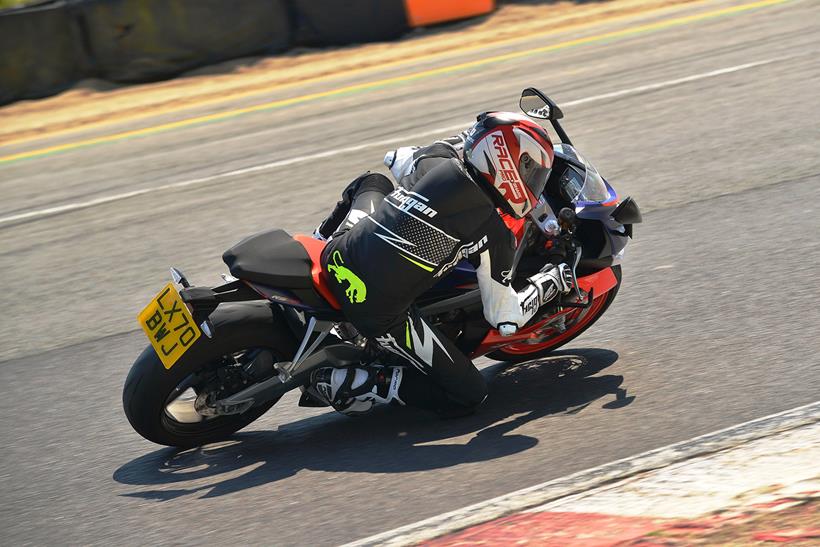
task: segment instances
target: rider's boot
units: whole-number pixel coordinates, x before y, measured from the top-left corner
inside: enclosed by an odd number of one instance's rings
[[[403,373],[403,367],[370,366],[368,367],[333,368],[323,368],[315,370],[311,375],[310,390],[338,411],[351,416],[360,415],[369,411],[378,403],[383,404],[396,403],[400,405],[405,405],[398,395]]]

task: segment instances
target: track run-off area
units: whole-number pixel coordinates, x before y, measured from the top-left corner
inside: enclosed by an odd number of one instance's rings
[[[4,447],[0,469],[0,525],[9,544],[85,544],[220,543],[333,545],[350,542],[609,462],[815,401],[820,390],[820,312],[817,308],[820,216],[819,4],[810,0],[772,2],[701,2],[665,11],[466,51],[287,89],[113,126],[0,148],[0,264],[4,287],[0,340],[0,430]],[[546,364],[510,366],[482,360],[491,395],[476,416],[446,421],[408,409],[383,409],[356,421],[321,409],[298,409],[294,393],[280,401],[268,414],[228,442],[183,452],[151,445],[132,431],[121,410],[121,388],[130,364],[146,344],[135,315],[168,279],[168,265],[179,266],[195,284],[218,283],[223,250],[248,234],[278,225],[292,233],[311,231],[335,202],[345,184],[366,169],[378,169],[385,150],[403,144],[422,144],[467,126],[478,111],[515,109],[522,88],[538,86],[561,104],[572,140],[624,196],[633,195],[645,214],[625,259],[623,288],[603,319],[564,350],[589,359],[589,377],[556,380]]]

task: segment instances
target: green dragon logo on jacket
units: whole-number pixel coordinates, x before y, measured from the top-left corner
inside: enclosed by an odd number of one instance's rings
[[[347,297],[351,303],[363,303],[366,298],[366,285],[360,278],[349,269],[342,265],[344,262],[340,252],[337,250],[332,254],[333,264],[327,264],[327,270],[334,274],[337,282],[341,284],[345,281],[349,282],[349,285],[345,291]]]

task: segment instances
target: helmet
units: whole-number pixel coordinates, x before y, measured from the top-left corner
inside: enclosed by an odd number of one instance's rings
[[[522,218],[536,205],[548,179],[554,156],[552,141],[541,126],[518,114],[505,112],[487,112],[479,115],[473,127],[468,131],[464,149],[464,160],[474,180],[487,191],[498,207],[517,218]]]

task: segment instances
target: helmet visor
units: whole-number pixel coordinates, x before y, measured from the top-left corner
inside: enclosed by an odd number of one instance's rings
[[[550,167],[545,167],[538,162],[533,160],[526,154],[522,156],[519,168],[521,178],[532,194],[536,201],[540,198],[551,172]]]

